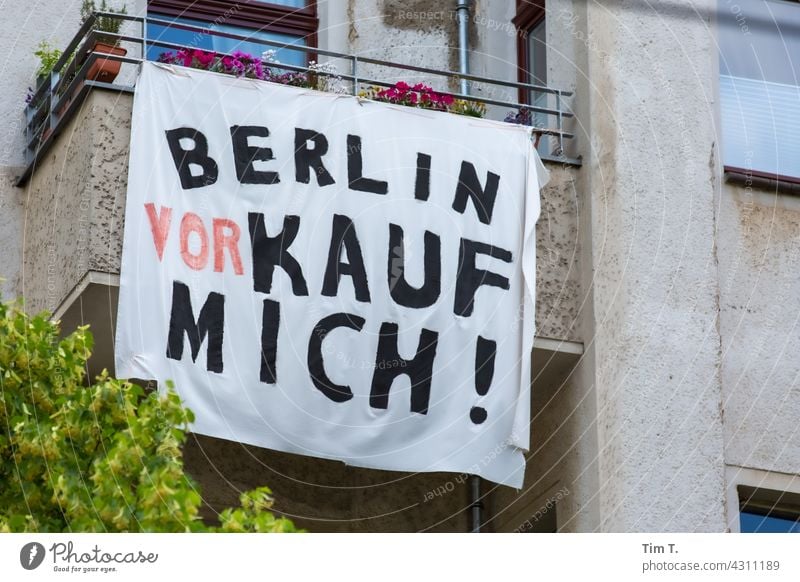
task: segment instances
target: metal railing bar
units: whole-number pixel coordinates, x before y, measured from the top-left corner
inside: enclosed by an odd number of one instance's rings
[[[64,125],[73,118],[91,88],[88,84],[84,84],[80,89],[73,100],[68,106],[60,118],[58,123],[53,129],[49,136],[42,141],[36,149],[31,160],[27,165],[23,173],[18,179],[16,185],[21,187],[30,178],[42,153],[47,150],[55,139],[61,132]]]
[[[85,43],[81,47],[75,57],[69,64],[59,80],[53,88],[52,93],[60,97],[61,94],[68,94],[70,90],[61,92],[64,84],[80,76],[84,77],[88,69],[84,70],[84,65],[91,54],[92,63],[101,58],[105,60],[136,64],[140,63],[143,59],[136,57],[128,57],[124,55],[116,55],[108,53],[98,52],[93,52],[94,44],[97,40],[98,35],[97,31],[92,31],[87,38]],[[121,41],[128,41],[137,38],[127,35],[108,33],[102,33],[103,36],[112,37]],[[77,63],[83,63],[80,70],[83,71],[80,75],[76,72]],[[71,73],[75,75],[70,79]]]
[[[90,53],[88,57],[80,68],[78,73],[71,79],[62,97],[60,97],[56,94],[55,104],[51,101],[49,111],[51,115],[54,110],[58,111],[62,98],[67,96],[71,96],[80,83],[85,83],[85,76],[91,66],[95,61],[99,57],[100,53]],[[41,142],[38,146],[34,143],[38,137],[38,133],[34,132],[34,136],[33,141],[27,144],[27,148],[38,150],[41,146]],[[62,123],[63,113],[51,128],[53,131]],[[59,84],[60,86],[67,77],[63,77]],[[77,94],[70,99],[75,101]],[[67,106],[69,109],[70,102]]]
[[[521,88],[553,94],[559,97],[572,95],[572,93],[550,88],[523,83],[519,83],[456,73],[362,57],[360,61],[395,69],[426,73],[457,79],[463,78],[487,84]],[[117,17],[123,20],[145,22],[145,18],[98,11],[87,20],[69,46],[69,51],[64,53],[59,61],[62,66],[81,39],[81,32],[85,33],[97,16]],[[293,50],[308,52],[316,49],[299,45],[288,45],[264,39],[257,39],[237,34],[214,31],[218,35],[234,39]],[[209,29],[158,19],[149,19],[149,22],[207,34]],[[146,38],[115,33],[103,33],[103,35],[122,41],[138,43],[146,47]],[[493,105],[519,107],[524,105],[517,102],[487,99],[475,96],[468,96],[471,100]],[[543,114],[571,117],[572,113],[559,110],[529,107],[527,108]],[[149,44],[177,50],[192,48],[182,45],[154,40]],[[315,52],[339,58],[352,60],[354,56],[319,49]],[[86,42],[73,61],[80,61],[88,50],[90,42]],[[275,65],[277,67],[300,71],[308,71],[307,67],[295,67],[288,65]],[[358,82],[365,81],[354,76],[343,74],[338,76]],[[96,40],[98,33],[93,30],[86,40]],[[377,81],[369,81],[380,86],[391,86]],[[44,88],[43,84],[34,96],[34,100]]]
[[[306,53],[314,53],[340,59],[351,60],[354,55],[308,46],[282,43],[276,40],[263,39],[239,34],[220,31],[212,31],[204,27],[151,17],[147,18],[108,12],[95,12],[94,15],[100,17],[115,17],[120,19],[177,28],[188,31],[217,36],[273,47],[300,51]],[[450,71],[445,71],[365,57],[359,57],[360,62],[365,63],[426,73],[453,78],[458,80],[463,79],[491,84],[524,89],[551,94],[559,94],[564,97],[573,96],[573,92],[534,84],[509,81],[470,74],[468,75]],[[148,42],[144,37],[127,37],[132,42],[156,44],[151,38]],[[103,35],[113,36],[110,32]]]
[[[60,71],[81,42],[83,42],[84,37],[88,37],[96,22],[97,14],[93,13],[89,17],[81,26],[76,34],[67,46],[63,51],[61,56],[53,68],[56,71]]]
[[[504,101],[472,95],[465,95],[458,93],[447,93],[455,98],[503,107],[518,108],[524,108],[532,112],[561,117],[573,117],[572,113],[561,110],[524,104],[514,101]],[[394,84],[384,81],[361,77],[345,73],[339,73],[335,75],[345,80],[352,81],[357,84],[390,87]],[[314,73],[314,71],[304,66],[279,63],[268,63],[267,67],[307,73]],[[109,60],[117,60],[130,63],[137,63],[148,59],[133,57],[125,57],[117,55],[106,55],[106,53],[97,53],[102,55]],[[189,47],[177,44],[159,41],[151,41],[151,46],[156,46],[178,50]],[[118,35],[122,38],[129,38],[122,35]],[[358,62],[363,62],[359,57]]]
[[[96,10],[93,14],[98,17],[107,17],[136,22],[141,22],[145,20],[145,17],[128,14],[123,14],[114,12],[104,11],[98,11]]]
[[[359,89],[367,86],[392,87],[395,83],[363,77],[360,68],[363,63],[396,71],[406,71],[460,81],[466,80],[483,85],[515,88],[541,93],[555,95],[555,109],[508,101],[459,92],[439,91],[455,98],[488,105],[520,109],[524,108],[533,113],[555,117],[556,129],[533,127],[534,132],[557,137],[558,143],[556,154],[542,155],[542,159],[580,165],[580,158],[568,158],[564,156],[564,139],[575,138],[574,134],[564,130],[564,119],[574,117],[563,98],[573,96],[572,92],[548,87],[435,69],[416,65],[397,63],[301,45],[213,30],[205,27],[156,18],[97,11],[88,17],[70,41],[48,76],[35,90],[25,111],[26,123],[25,128],[26,158],[31,160],[19,182],[23,182],[29,177],[38,158],[73,115],[77,104],[84,99],[89,89],[93,87],[132,93],[132,86],[88,80],[86,76],[90,67],[99,59],[134,64],[147,60],[147,51],[154,46],[171,50],[187,50],[195,47],[147,38],[147,27],[152,24],[252,43],[267,47],[319,55],[350,62],[350,71],[346,73],[320,73],[307,67],[285,63],[264,62],[265,66],[272,69],[337,77],[352,84],[353,94],[357,96]],[[94,45],[102,37],[116,44],[123,42],[138,44],[143,52],[141,57],[94,52]],[[102,17],[141,23],[141,35],[114,33],[96,30],[97,20]],[[69,99],[67,106],[63,106],[64,99]],[[50,133],[42,139],[48,128]]]
[[[515,101],[503,101],[477,96],[446,92],[455,98],[484,103],[488,105],[493,105],[516,108],[525,108],[533,112],[555,116],[574,117],[571,112],[525,104]],[[394,83],[361,77],[343,72],[335,75],[345,80],[352,81],[356,83],[386,87],[391,87]],[[283,69],[298,72],[315,72],[307,67],[299,65],[293,65],[286,63],[266,63],[269,68]],[[151,40],[149,45],[178,50],[192,47],[163,41]],[[364,62],[364,58],[351,56],[347,59],[360,63]]]
[[[143,62],[143,58],[92,52],[82,66],[81,71],[72,78],[69,87],[62,93],[67,96],[73,91],[75,86],[81,79],[85,79],[85,75],[92,63],[99,59],[136,64]],[[515,108],[524,107],[533,112],[561,117],[570,116],[573,114],[558,110],[522,104],[515,102],[508,102],[480,97],[468,96],[457,94],[451,94],[454,98],[480,102],[490,105]],[[563,127],[554,129],[534,127],[534,130],[545,135],[557,136],[569,139],[574,138],[574,134],[563,131]],[[339,77],[348,80],[357,81],[364,84],[388,87],[393,86],[389,83],[367,78],[361,78],[351,75],[343,74]],[[276,65],[275,68],[283,68],[300,72],[310,72],[307,67],[288,65]],[[57,93],[69,77],[64,76],[55,87]],[[56,109],[60,101],[60,97],[55,104]],[[562,150],[564,141],[559,141]],[[119,35],[124,39],[124,35]]]
[[[467,75],[450,71],[445,71],[407,64],[396,63],[368,57],[358,57],[360,62],[363,63],[448,77],[458,80],[463,79],[481,82],[487,84],[507,86],[551,94],[560,94],[564,96],[572,96],[573,93],[550,87],[490,78],[469,74]],[[214,35],[242,41],[289,50],[295,50],[307,53],[323,54],[335,58],[352,59],[352,55],[301,45],[287,44],[274,40],[255,38],[254,37],[219,31],[213,31]],[[195,25],[191,25],[153,18],[149,18],[148,23],[172,27],[192,32],[208,34],[208,29]],[[157,44],[155,40],[149,39],[150,45]],[[187,48],[198,48],[196,47],[183,47]]]

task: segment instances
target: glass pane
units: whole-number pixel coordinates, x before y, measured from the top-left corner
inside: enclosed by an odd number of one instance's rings
[[[800,87],[731,76],[720,76],[720,97],[723,140],[723,160],[725,165],[786,176],[800,176]]]
[[[546,66],[546,28],[545,19],[543,19],[529,31],[527,39],[529,71],[529,82],[533,84],[545,86],[547,81]]]
[[[186,30],[148,22],[147,31],[148,41],[156,40],[183,45],[192,48],[227,53],[239,50],[254,55],[260,55],[265,51],[274,47],[250,41],[242,41],[217,35],[213,32],[223,32],[245,36],[252,39],[272,40],[287,44],[306,46],[306,41],[301,37],[289,34],[272,32],[206,22],[191,19],[158,15],[151,15],[155,18],[204,28],[202,32]],[[306,61],[305,52],[288,49],[277,49],[276,59],[282,63],[297,65],[304,65]],[[148,47],[147,56],[148,60],[157,60],[158,56],[169,49],[156,46]]]
[[[719,0],[720,94],[722,129],[723,161],[725,165],[756,171],[789,176],[800,176],[800,57],[800,4],[781,0],[741,0],[736,3]]]
[[[783,84],[798,85],[800,77],[800,7],[797,2],[788,2],[781,0],[738,0],[736,4],[725,0],[719,0],[719,41],[721,54],[720,63],[721,74],[730,76],[764,80]]]
[[[800,522],[750,513],[742,512],[740,515],[740,529],[742,533],[800,533]]]
[[[527,42],[529,72],[528,83],[546,87],[547,81],[546,36],[546,21],[543,17],[528,33]],[[547,108],[549,104],[549,94],[540,92],[532,91],[528,102],[537,107]],[[545,128],[550,125],[549,115],[535,112],[532,117],[532,123],[533,127]],[[539,151],[543,154],[550,153],[552,147],[551,138],[545,136],[540,140]]]
[[[265,4],[272,4],[289,7],[296,8],[304,8],[307,4],[307,0],[280,0],[260,1],[260,0],[256,3]]]

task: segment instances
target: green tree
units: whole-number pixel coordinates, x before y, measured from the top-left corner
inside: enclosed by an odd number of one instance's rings
[[[49,320],[46,314],[27,316],[17,304],[0,304],[0,531],[61,532],[211,532],[297,532],[291,520],[274,516],[270,511],[272,501],[270,489],[263,487],[240,495],[241,507],[221,512],[219,527],[206,526],[198,515],[202,501],[197,484],[184,472],[181,451],[193,415],[170,388],[167,394],[147,393],[139,386],[101,374],[92,385],[85,381],[85,366],[94,342],[86,325],[61,340],[58,323]]]

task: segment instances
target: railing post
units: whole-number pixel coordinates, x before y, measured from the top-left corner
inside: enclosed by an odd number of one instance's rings
[[[556,95],[556,109],[558,113],[557,116],[557,127],[559,132],[558,139],[558,153],[559,157],[565,157],[564,148],[563,123],[562,98],[561,90],[557,90]]]
[[[353,95],[356,96],[358,95],[358,58],[356,55],[352,55],[351,72],[353,79]]]

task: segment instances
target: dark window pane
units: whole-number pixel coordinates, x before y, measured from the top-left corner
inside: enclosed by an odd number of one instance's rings
[[[742,533],[800,533],[800,522],[745,512],[740,513],[740,528]]]

